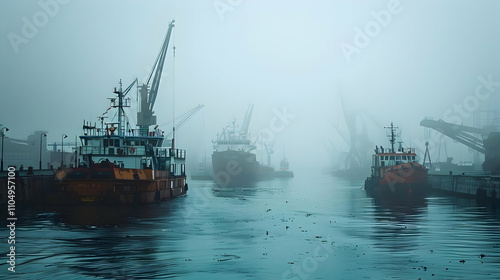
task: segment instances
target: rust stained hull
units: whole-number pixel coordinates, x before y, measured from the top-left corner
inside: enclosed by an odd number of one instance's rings
[[[56,183],[52,192],[47,195],[47,201],[51,203],[92,203],[115,204],[143,204],[159,202],[175,197],[185,195],[187,191],[186,176],[169,176],[168,171],[156,171],[149,169],[125,169],[114,167],[104,168],[100,167],[94,168],[76,168],[59,170],[56,174]]]
[[[374,176],[368,177],[365,182],[365,188],[369,194],[376,196],[392,197],[413,196],[425,196],[431,190],[427,180],[427,168],[417,163],[406,163],[390,167],[382,167],[380,174],[382,174],[381,178]]]

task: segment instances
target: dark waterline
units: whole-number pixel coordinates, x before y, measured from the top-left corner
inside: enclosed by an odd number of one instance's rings
[[[477,205],[474,200],[452,198],[448,196],[434,195],[424,200],[395,203],[375,200],[367,196],[362,188],[363,180],[346,180],[325,175],[305,176],[297,173],[294,179],[260,182],[252,187],[222,188],[209,181],[190,181],[189,195],[160,204],[126,207],[95,206],[61,207],[18,207],[16,235],[16,273],[9,273],[6,254],[8,247],[6,238],[1,246],[4,258],[0,265],[1,279],[285,279],[497,279],[500,274],[500,211],[489,205]],[[0,234],[5,237],[9,234],[5,227]]]

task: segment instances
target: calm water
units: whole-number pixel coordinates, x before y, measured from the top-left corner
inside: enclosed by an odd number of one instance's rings
[[[123,208],[87,206],[83,207],[42,209],[31,207],[18,209],[18,227],[16,231],[16,274],[7,271],[7,256],[0,264],[0,279],[279,279],[500,279],[500,212],[490,206],[477,206],[475,201],[435,195],[423,201],[408,201],[401,205],[373,201],[361,188],[363,180],[346,180],[324,175],[307,176],[297,174],[295,179],[262,182],[253,187],[239,188],[219,188],[213,182],[190,181],[189,195],[160,204]],[[1,233],[4,237],[1,246],[4,257],[8,249],[7,241],[8,231],[4,228]]]

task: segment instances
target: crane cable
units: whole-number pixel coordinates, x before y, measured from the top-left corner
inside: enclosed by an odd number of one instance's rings
[[[173,30],[173,73],[173,105],[172,103],[173,111],[173,124],[172,129],[173,136],[172,134],[172,139],[175,139],[175,97],[176,89],[175,84],[176,80],[175,73],[176,65],[175,61],[176,43],[176,32],[177,31]]]

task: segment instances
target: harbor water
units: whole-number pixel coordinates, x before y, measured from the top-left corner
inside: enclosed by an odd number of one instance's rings
[[[220,187],[210,181],[189,181],[189,195],[158,204],[134,206],[17,206],[15,273],[8,271],[8,228],[2,228],[3,241],[1,245],[4,261],[0,262],[0,279],[271,279],[497,279],[500,275],[500,211],[490,204],[480,205],[474,200],[434,194],[423,200],[391,201],[376,201],[363,191],[364,174],[357,179],[345,179],[319,174],[297,173],[295,178],[258,182],[254,186]],[[5,221],[5,211],[1,211]]]

